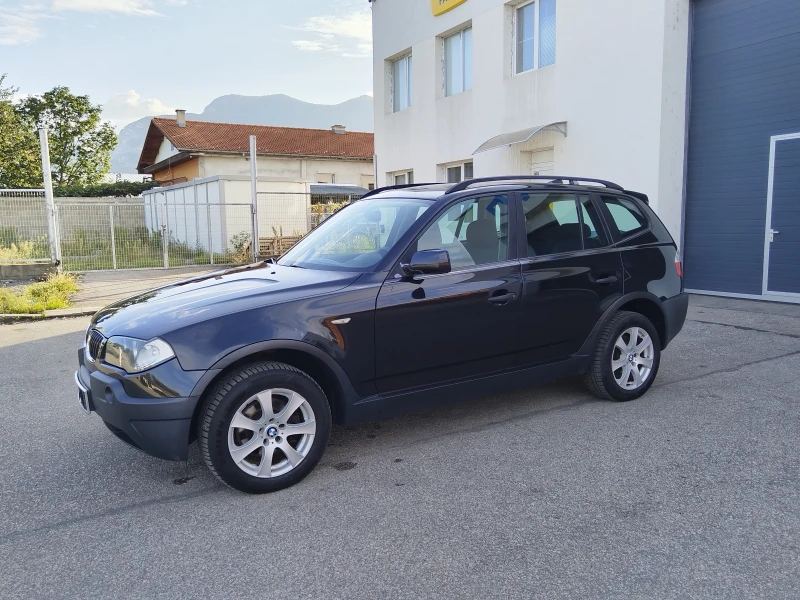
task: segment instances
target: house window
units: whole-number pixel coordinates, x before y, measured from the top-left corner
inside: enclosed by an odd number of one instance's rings
[[[472,28],[468,28],[444,39],[445,81],[445,96],[457,94],[472,89]]]
[[[393,100],[392,109],[394,113],[411,107],[412,88],[412,56],[408,55],[392,62],[392,96]]]
[[[322,184],[335,184],[335,174],[331,173],[317,173],[317,183]]]
[[[468,162],[447,166],[445,168],[446,179],[447,183],[458,183],[462,181],[473,179],[473,162]]]
[[[398,172],[390,174],[389,179],[392,185],[410,185],[414,183],[413,170]]]
[[[515,9],[515,72],[520,73],[530,70],[545,67],[555,63],[556,28],[556,0],[536,0]]]

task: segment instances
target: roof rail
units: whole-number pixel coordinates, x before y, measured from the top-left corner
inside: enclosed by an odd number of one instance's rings
[[[406,184],[387,186],[371,190],[367,193],[363,195],[360,199],[363,199],[377,194],[385,191],[403,189],[415,187],[433,185],[437,185],[434,183],[415,183],[413,184]]]
[[[472,184],[486,182],[497,182],[519,180],[533,180],[548,181],[554,183],[561,183],[565,181],[570,185],[577,185],[577,182],[585,182],[598,183],[608,188],[617,190],[624,191],[623,187],[615,183],[609,181],[597,179],[581,177],[537,176],[504,176],[479,178],[463,181],[449,188],[446,193],[452,193],[468,189]]]

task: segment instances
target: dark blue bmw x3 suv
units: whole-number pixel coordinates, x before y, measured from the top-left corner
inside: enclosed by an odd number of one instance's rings
[[[218,478],[236,489],[255,493],[275,491],[297,483],[315,467],[324,451],[333,423],[352,424],[580,374],[591,392],[605,399],[624,401],[643,396],[657,376],[661,353],[683,326],[688,306],[676,244],[643,195],[606,181],[566,177],[497,177],[452,184],[423,184],[379,189],[336,213],[279,259],[209,274],[135,296],[107,307],[94,316],[80,352],[76,380],[83,409],[97,413],[116,436],[147,453],[168,460],[187,460],[189,444],[197,440],[206,463]]]

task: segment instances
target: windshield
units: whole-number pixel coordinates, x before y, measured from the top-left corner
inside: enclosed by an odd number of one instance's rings
[[[306,236],[278,261],[280,265],[304,268],[326,270],[366,271],[373,268],[386,255],[409,228],[431,205],[432,201],[423,199],[381,198],[357,202],[339,211]]]

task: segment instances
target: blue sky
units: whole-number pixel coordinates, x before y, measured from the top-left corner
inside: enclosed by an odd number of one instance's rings
[[[0,0],[0,74],[8,72],[7,83],[20,88],[20,94],[38,94],[61,84],[105,106],[105,116],[118,127],[142,116],[183,108],[199,113],[212,99],[225,94],[261,95],[282,93],[310,102],[332,104],[372,91],[370,8],[366,0]]]

